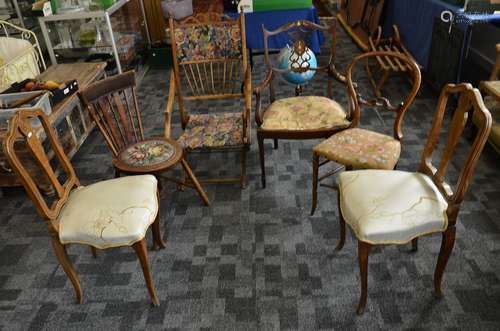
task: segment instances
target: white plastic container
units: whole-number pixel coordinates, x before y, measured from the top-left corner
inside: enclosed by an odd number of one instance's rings
[[[52,111],[48,93],[44,93],[44,94],[25,105],[18,108],[0,109],[0,129],[8,128],[8,123],[11,117],[20,109],[42,109],[45,114],[50,115]],[[35,91],[31,92],[27,92],[7,94],[0,94],[0,106],[5,106],[13,103],[18,100],[26,98],[32,95],[40,93],[40,91]],[[30,123],[32,127],[37,127],[41,126],[41,122],[37,119],[33,119]]]
[[[192,0],[163,0],[161,5],[162,5],[163,14],[165,18],[169,18],[171,16],[177,20],[193,15],[193,11]]]

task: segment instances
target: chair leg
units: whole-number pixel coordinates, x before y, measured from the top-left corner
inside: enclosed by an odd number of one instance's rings
[[[262,136],[257,132],[257,136],[259,151],[260,162],[261,170],[261,177],[262,187],[265,188],[266,186],[266,179],[265,168],[264,149],[264,140]]]
[[[278,149],[278,140],[276,137],[274,140],[274,149]]]
[[[317,207],[317,191],[318,181],[319,161],[319,155],[314,152],[313,153],[312,166],[313,170],[312,183],[312,199],[311,216],[313,215]]]
[[[181,159],[181,163],[182,167],[195,187],[195,188],[198,193],[198,194],[203,201],[206,206],[210,206],[210,202],[209,199],[198,180],[194,174],[189,166],[189,165],[185,159]]]
[[[93,258],[97,258],[97,251],[95,247],[91,246],[90,247]]]
[[[144,238],[141,241],[137,242],[132,246],[139,258],[143,272],[147,288],[151,298],[152,304],[155,306],[159,306],[160,304],[154,287],[150,270],[149,261],[147,254],[147,246]]]
[[[119,178],[120,176],[120,172],[116,167],[115,169],[114,178]]]
[[[339,241],[336,247],[336,250],[339,251],[342,249],[345,243],[346,230],[346,226],[345,221],[342,214],[340,206],[340,192],[338,192],[338,198],[337,196],[338,203],[338,207],[340,231],[340,236]]]
[[[371,246],[370,244],[358,240],[358,254],[360,271],[361,289],[361,293],[359,303],[357,309],[357,314],[362,315],[364,311],[366,305],[367,299],[368,273],[368,258]]]
[[[186,186],[185,187],[186,181],[186,173],[183,166],[181,162],[180,177],[180,182],[183,184],[179,184],[178,183],[177,188],[179,191],[184,191]],[[187,163],[187,160],[184,161]]]
[[[155,220],[152,225],[153,245],[153,250],[155,250],[162,249],[166,247],[166,245],[162,238],[160,226],[160,196],[159,191],[157,191],[158,207],[158,211]]]
[[[246,148],[242,150],[241,159],[241,177],[240,184],[242,189],[245,189],[247,185],[246,167],[247,161],[247,154],[248,150]]]
[[[415,238],[411,241],[412,245],[412,249],[411,252],[417,252],[418,250],[418,238],[419,237]]]
[[[451,224],[442,235],[442,242],[440,251],[434,275],[434,285],[437,297],[442,299],[443,295],[441,285],[442,281],[442,277],[449,258],[453,249],[455,240],[456,230],[455,226]]]
[[[67,255],[65,247],[59,240],[58,238],[52,237],[52,244],[57,258],[60,264],[68,277],[72,283],[74,288],[77,300],[77,303],[81,304],[83,301],[82,291],[79,278],[70,260]]]

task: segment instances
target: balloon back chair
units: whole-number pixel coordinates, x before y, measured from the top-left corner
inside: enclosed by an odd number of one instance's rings
[[[245,36],[245,23],[243,13],[236,20],[218,13],[205,13],[192,16],[180,21],[169,20],[173,55],[173,69],[170,80],[170,90],[166,113],[165,136],[171,136],[171,123],[175,94],[177,98],[183,132],[177,141],[189,152],[200,151],[235,151],[241,153],[241,174],[239,178],[214,178],[201,181],[216,183],[239,182],[242,187],[246,187],[246,155],[251,142],[251,126],[250,122],[251,102],[251,74],[247,59],[247,52]],[[221,99],[235,100],[235,110],[231,112],[223,112],[214,108],[207,109],[205,113],[189,113],[185,107],[187,102],[194,101],[220,100]],[[240,99],[244,103],[243,107],[239,106]]]
[[[153,305],[158,306],[159,302],[153,283],[150,271],[145,236],[147,230],[152,224],[154,249],[166,247],[161,238],[159,219],[159,197],[157,187],[157,181],[154,176],[148,175],[126,177],[103,181],[86,186],[81,186],[74,170],[45,114],[40,110],[28,111],[20,110],[10,121],[9,130],[3,143],[4,151],[12,167],[20,179],[29,196],[34,203],[39,214],[46,222],[51,235],[54,252],[61,266],[73,284],[78,304],[83,302],[82,291],[79,278],[66,252],[66,246],[70,244],[81,244],[90,246],[95,257],[95,250],[126,246],[131,246],[138,255]],[[51,202],[45,200],[34,179],[20,160],[16,150],[19,144],[25,142],[39,168],[47,177],[54,189],[56,196]],[[58,163],[64,175],[56,176],[55,167]],[[41,123],[43,130],[34,130],[32,126],[36,122]],[[52,153],[56,156],[49,163],[49,157]],[[42,145],[41,138],[46,139]]]
[[[326,138],[337,132],[350,126],[350,116],[333,98],[333,79],[344,83],[345,79],[335,68],[335,56],[336,38],[335,21],[329,26],[320,25],[307,21],[297,21],[285,25],[275,30],[270,31],[263,27],[265,61],[268,69],[265,79],[255,88],[254,93],[256,97],[256,108],[255,119],[258,126],[257,133],[261,170],[262,187],[266,187],[264,139],[274,139],[274,147],[278,148],[278,139],[293,139],[300,140],[309,139]],[[326,91],[326,96],[301,96],[307,81],[301,81],[304,76],[308,78],[320,76],[327,78]],[[295,97],[282,98],[276,101],[274,85],[276,78],[284,78],[291,82],[295,81]],[[332,38],[332,46],[325,56],[318,57],[314,55],[313,42],[326,34]],[[279,58],[282,61],[272,61],[269,49],[269,38],[288,41],[287,46],[281,50]],[[269,105],[266,109],[262,105],[262,93],[265,88],[269,88]]]
[[[349,65],[346,72],[347,87],[350,104],[354,109],[351,127],[335,134],[313,147],[312,207],[310,215],[314,214],[317,204],[317,188],[319,182],[337,173],[340,168],[323,175],[318,180],[319,167],[333,161],[349,170],[354,169],[394,169],[398,162],[401,150],[401,143],[403,138],[402,125],[404,115],[411,105],[420,88],[421,80],[421,75],[419,67],[413,59],[395,52],[378,52],[366,53],[356,56]],[[357,84],[353,80],[353,73],[359,61],[367,62],[371,60],[376,62],[383,58],[386,61],[397,63],[399,67],[403,68],[411,82],[411,87],[401,103],[394,105],[386,98],[382,97],[379,91],[374,98],[368,100],[359,93]],[[356,127],[360,122],[361,106],[376,107],[375,109],[382,107],[395,114],[392,136]],[[326,184],[321,185],[336,189],[337,187]]]
[[[368,266],[368,257],[371,247],[375,245],[402,244],[412,242],[413,251],[417,250],[419,237],[435,233],[442,233],[442,243],[434,275],[434,287],[438,298],[443,296],[441,285],[443,274],[454,245],[458,213],[480,155],[483,149],[492,125],[491,115],[484,105],[479,91],[466,82],[458,85],[449,84],[444,87],[440,95],[432,127],[422,154],[420,165],[417,172],[411,172],[392,170],[359,170],[342,172],[339,176],[339,205],[340,239],[336,250],[343,248],[345,237],[345,223],[349,225],[358,240],[358,253],[361,281],[361,294],[357,310],[357,314],[363,314],[367,300]],[[455,185],[448,184],[446,180],[447,171],[469,116],[473,112],[478,114],[478,130],[461,168]],[[438,146],[438,142],[449,97],[459,94],[457,108],[449,107],[454,112],[451,118],[445,143],[437,167],[432,164],[432,157]]]
[[[141,117],[141,113],[137,102],[135,74],[132,70],[127,72],[95,82],[79,93],[79,97],[84,105],[91,114],[113,155],[112,163],[115,168],[116,177],[122,174],[127,175],[147,174],[160,175],[179,164],[182,166],[182,170],[188,174],[194,187],[205,204],[209,206],[209,199],[184,157],[183,149],[179,143],[169,137],[151,137],[145,138]],[[178,183],[183,184],[174,178],[162,177]]]

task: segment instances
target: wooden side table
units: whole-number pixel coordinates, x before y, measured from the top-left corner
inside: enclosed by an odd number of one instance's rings
[[[66,154],[71,159],[79,149],[95,125],[90,116],[83,108],[76,93],[54,106],[49,117],[50,122],[54,128]],[[92,82],[103,77],[106,63],[74,63],[72,64],[57,64],[50,67],[37,78],[41,80],[67,81],[71,79],[76,79],[80,89],[84,88]],[[19,144],[19,153],[24,161],[28,163],[27,168],[32,171],[39,187],[43,192],[49,194],[53,192],[52,186],[31,159],[30,154],[25,145]],[[2,148],[0,148],[0,187],[22,186],[20,180],[10,167],[7,161]],[[5,138],[6,130],[0,131],[0,143]],[[35,132],[38,135],[42,134],[42,130],[40,129]]]

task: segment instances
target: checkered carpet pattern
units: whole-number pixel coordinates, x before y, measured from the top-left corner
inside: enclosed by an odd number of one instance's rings
[[[360,318],[354,313],[359,294],[359,277],[356,241],[349,229],[344,250],[335,252],[339,230],[335,191],[319,188],[319,206],[314,216],[309,216],[311,201],[311,170],[312,148],[318,141],[281,141],[275,151],[270,140],[266,142],[267,189],[261,189],[257,144],[254,138],[248,157],[249,186],[243,190],[237,185],[205,185],[212,204],[206,208],[193,190],[178,191],[174,184],[165,182],[161,194],[161,225],[167,249],[149,252],[154,283],[161,301],[161,307],[152,308],[136,254],[127,248],[99,251],[97,259],[93,259],[88,247],[73,245],[67,249],[80,277],[84,293],[84,304],[76,305],[73,287],[55,258],[46,226],[22,188],[4,189],[0,201],[0,330],[259,330],[430,329],[498,330],[500,326],[500,158],[488,145],[482,155],[459,217],[456,244],[444,277],[444,298],[438,301],[434,296],[432,279],[441,241],[439,234],[421,238],[418,253],[410,254],[410,245],[378,247],[372,251],[369,261],[369,294],[366,312]],[[433,116],[438,96],[424,86],[404,120],[404,140],[399,169],[415,171]],[[140,104],[148,134],[162,134],[169,72],[152,70],[145,77],[139,89]],[[113,178],[111,155],[98,131],[94,131],[72,161],[83,184]],[[189,161],[198,177],[238,174],[240,155],[228,153],[190,154]],[[362,112],[361,126],[390,134],[393,119],[390,113],[382,113],[383,123],[371,109]],[[337,63],[343,69],[359,51],[339,27]],[[398,99],[409,87],[403,76],[390,78],[383,92],[392,99]],[[243,105],[230,101],[210,103],[204,102],[188,106],[196,111],[236,109]],[[450,166],[451,176],[455,176],[461,164],[461,154],[470,147],[470,137],[460,140],[459,153]],[[325,94],[325,81],[317,79],[305,88],[304,94]],[[256,57],[253,72],[254,85],[264,78],[262,57]],[[293,86],[280,82],[277,97],[293,95]],[[362,67],[357,77],[362,90],[369,94],[370,88]],[[346,105],[345,90],[337,83],[334,98]],[[178,111],[174,117],[174,136],[181,134]],[[180,175],[177,169],[170,176]]]

